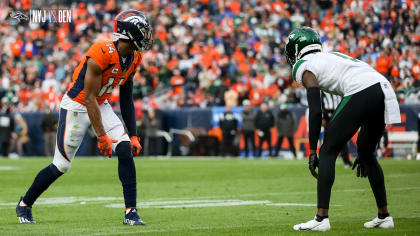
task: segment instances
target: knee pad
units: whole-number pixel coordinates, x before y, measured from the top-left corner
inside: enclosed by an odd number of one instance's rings
[[[58,160],[57,158],[54,158],[53,162],[50,166],[50,167],[54,172],[57,171],[61,172],[63,174],[67,172],[71,167],[71,162],[68,161],[63,158],[62,160]],[[55,167],[51,167],[51,165],[53,166]],[[56,169],[58,170],[55,170]]]
[[[117,154],[119,159],[127,159],[132,158],[131,143],[127,141],[123,141],[119,143],[116,148],[116,154]]]

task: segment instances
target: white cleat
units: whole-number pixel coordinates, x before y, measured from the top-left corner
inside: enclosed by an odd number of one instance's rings
[[[377,217],[370,221],[365,223],[364,226],[364,227],[369,228],[383,228],[385,229],[394,228],[394,224],[393,219],[391,216],[389,216],[384,219],[380,219]]]
[[[327,218],[324,219],[320,222],[316,221],[316,217],[312,220],[308,221],[308,222],[295,225],[294,225],[293,229],[299,231],[327,231],[331,229],[329,219]]]

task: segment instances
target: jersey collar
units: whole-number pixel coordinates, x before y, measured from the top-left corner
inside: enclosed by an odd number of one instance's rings
[[[129,69],[133,61],[134,57],[134,53],[130,54],[126,60],[126,61],[124,64],[123,61],[118,49],[118,41],[115,41],[113,42],[116,49],[118,53],[119,60],[120,66],[123,72],[124,72]]]

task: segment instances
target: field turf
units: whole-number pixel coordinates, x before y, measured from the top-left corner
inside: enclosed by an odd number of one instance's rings
[[[141,217],[149,224],[144,227],[130,227],[122,224],[123,215],[121,186],[117,174],[117,158],[110,159],[94,158],[76,158],[70,171],[54,183],[42,196],[32,209],[37,225],[19,225],[16,217],[15,206],[20,196],[24,194],[38,172],[51,162],[51,158],[27,158],[18,160],[0,159],[0,235],[136,235],[140,234],[155,235],[420,235],[420,161],[410,161],[380,160],[385,174],[390,214],[394,217],[396,228],[391,230],[377,229],[365,229],[362,224],[376,216],[376,205],[367,179],[359,179],[351,169],[344,169],[341,160],[337,161],[335,182],[331,199],[330,218],[332,230],[326,233],[296,232],[291,228],[294,224],[309,220],[314,216],[316,200],[316,182],[310,174],[305,161],[293,161],[274,159],[263,160],[184,158],[158,159],[136,158],[139,191],[138,202]]]

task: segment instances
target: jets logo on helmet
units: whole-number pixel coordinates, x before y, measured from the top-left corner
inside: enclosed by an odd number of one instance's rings
[[[132,41],[137,51],[142,51],[149,50],[153,44],[152,33],[152,28],[144,14],[142,12],[134,10],[128,10],[120,13],[115,17],[114,28],[114,35],[119,39],[124,39]]]
[[[293,30],[289,35],[286,40],[285,53],[288,63],[293,67],[295,63],[299,60],[304,56],[310,53],[322,51],[322,46],[319,35],[316,31],[309,27],[301,27]]]

